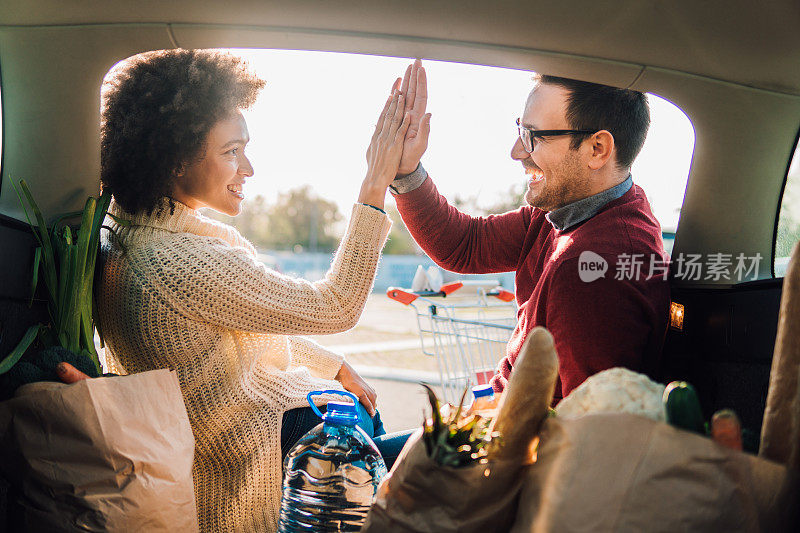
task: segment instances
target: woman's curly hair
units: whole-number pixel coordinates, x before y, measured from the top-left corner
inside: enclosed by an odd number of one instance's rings
[[[186,164],[197,159],[202,153],[208,133],[215,124],[238,110],[251,107],[265,83],[249,71],[244,60],[230,54],[207,50],[172,49],[143,53],[128,59],[113,70],[103,83],[101,135],[101,180],[104,190],[109,190],[119,205],[128,212],[152,212],[160,198],[170,194],[172,180]]]

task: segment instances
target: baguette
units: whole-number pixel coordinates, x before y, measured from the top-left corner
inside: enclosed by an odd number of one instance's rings
[[[800,375],[800,243],[796,243],[794,247],[784,280],[776,339],[771,369],[768,393],[761,435],[760,456],[796,469],[800,469],[800,393],[798,389],[798,379]]]
[[[497,413],[489,433],[499,432],[502,438],[502,444],[493,449],[492,457],[498,459],[525,458],[529,453],[530,444],[539,431],[542,421],[546,418],[553,399],[558,372],[558,361],[552,336],[544,327],[535,327],[529,334],[514,365],[511,377],[499,402]]]

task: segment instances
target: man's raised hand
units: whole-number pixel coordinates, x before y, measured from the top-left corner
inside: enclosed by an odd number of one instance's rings
[[[398,175],[410,174],[415,170],[427,148],[430,129],[430,113],[426,113],[427,99],[427,83],[426,72],[419,59],[407,68],[403,79],[400,93],[406,95],[405,103],[410,121],[403,145],[403,151],[398,170]]]

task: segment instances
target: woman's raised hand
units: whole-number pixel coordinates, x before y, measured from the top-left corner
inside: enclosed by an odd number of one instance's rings
[[[368,169],[358,198],[359,202],[368,204],[383,209],[386,191],[397,173],[402,155],[405,138],[411,120],[406,110],[405,97],[399,89],[400,81],[399,77],[393,84],[392,91],[380,115],[367,152]]]

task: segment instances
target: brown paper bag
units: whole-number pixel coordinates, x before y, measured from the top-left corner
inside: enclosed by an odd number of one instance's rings
[[[574,420],[547,419],[542,427],[536,462],[528,467],[517,464],[495,464],[487,478],[481,465],[456,469],[437,466],[428,458],[419,433],[409,440],[390,475],[383,481],[362,532],[431,532],[510,531],[514,532],[629,531],[690,531],[694,532],[745,531],[797,531],[798,482],[794,472],[779,464],[719,446],[709,439],[659,422],[630,414],[597,414]]]
[[[0,467],[5,477],[19,485],[25,530],[62,532],[111,531],[198,531],[198,523],[192,476],[194,440],[176,374],[167,369],[125,376],[90,379],[71,385],[52,383],[36,383],[21,387],[15,398],[0,404]]]
[[[795,475],[782,465],[720,446],[707,438],[638,416],[625,414],[597,414],[573,420],[548,419],[542,426],[537,461],[527,468],[513,532],[568,531],[768,531],[794,531],[798,492]]]
[[[422,432],[421,428],[408,441],[396,461],[395,466],[379,487],[375,502],[371,508],[362,532],[371,533],[415,532],[426,533],[471,532],[508,531],[514,518],[517,498],[523,470],[518,462],[496,462],[483,465],[477,464],[459,468],[443,467],[436,464],[429,458],[421,438]]]
[[[770,380],[762,427],[759,455],[764,458],[784,464],[795,469],[800,469],[800,241],[794,246],[786,273],[784,277],[775,345],[770,374]]]

